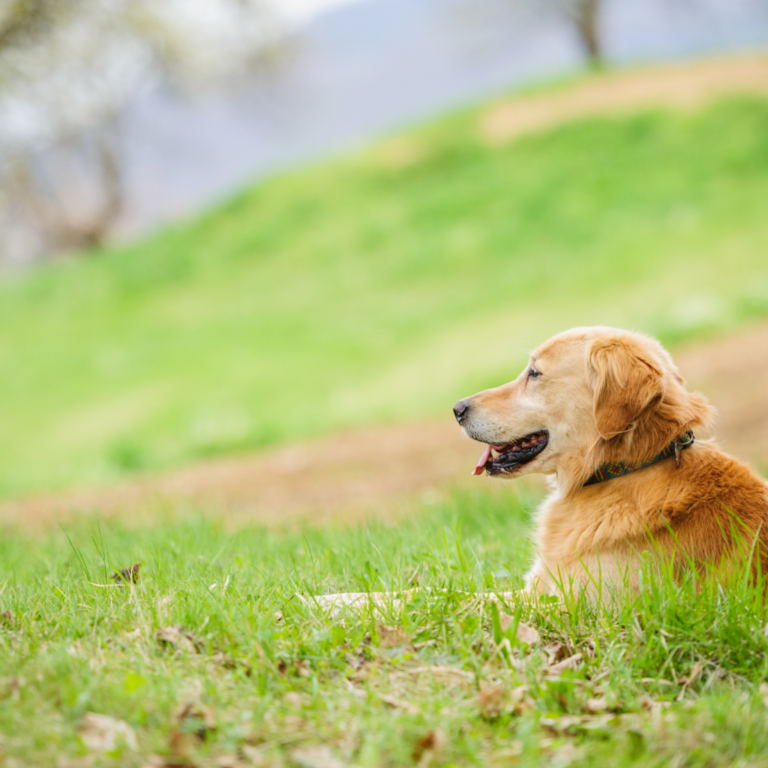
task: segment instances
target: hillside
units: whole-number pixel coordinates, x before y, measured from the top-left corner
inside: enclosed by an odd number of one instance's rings
[[[128,472],[179,465],[194,459],[304,439],[357,425],[420,419],[444,412],[460,395],[511,377],[530,348],[555,331],[578,324],[603,323],[642,328],[671,343],[768,313],[768,100],[760,96],[721,97],[681,112],[645,105],[642,113],[616,116],[585,115],[509,142],[485,141],[488,108],[472,110],[383,143],[357,155],[274,180],[244,192],[205,216],[128,246],[4,278],[0,290],[0,418],[6,438],[0,447],[0,493],[13,494],[43,488],[109,482]]]
[[[0,520],[39,531],[95,513],[100,520],[127,520],[140,527],[183,509],[237,527],[245,523],[281,528],[287,525],[342,523],[373,517],[392,520],[417,508],[433,506],[459,487],[510,498],[511,485],[469,475],[477,460],[479,445],[465,437],[449,412],[433,420],[359,428],[281,447],[268,448],[239,455],[193,462],[179,469],[133,477],[106,488],[77,489],[0,501]],[[697,431],[697,439],[715,437],[724,449],[766,473],[768,469],[768,407],[765,396],[765,383],[768,379],[768,322],[762,321],[722,336],[683,345],[675,350],[675,361],[691,388],[704,393],[719,413],[711,433]],[[540,477],[521,481],[527,492],[537,495],[544,489]]]

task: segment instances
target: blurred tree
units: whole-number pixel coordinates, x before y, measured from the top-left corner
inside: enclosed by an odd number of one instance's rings
[[[185,93],[230,83],[273,55],[281,38],[278,20],[265,0],[162,0],[0,0],[0,260],[12,250],[26,255],[82,249],[98,245],[111,232],[123,211],[124,159],[122,128],[129,110],[141,95],[158,86]]]
[[[576,30],[591,65],[597,67],[602,66],[603,56],[603,50],[600,32],[599,17],[601,0],[573,0],[566,9],[566,13],[570,18]]]
[[[600,17],[602,0],[539,0],[542,8],[549,7],[567,20],[576,33],[590,65],[595,68],[601,67],[603,63],[603,46],[600,28]]]

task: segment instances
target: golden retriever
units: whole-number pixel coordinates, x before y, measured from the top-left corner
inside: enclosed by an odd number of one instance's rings
[[[604,327],[575,328],[552,338],[535,350],[523,372],[512,383],[471,396],[454,405],[455,416],[468,436],[488,445],[474,473],[511,478],[539,472],[551,477],[551,492],[538,509],[534,535],[537,557],[525,581],[528,589],[554,593],[570,583],[595,591],[599,574],[604,585],[636,585],[643,552],[651,550],[658,555],[677,553],[675,563],[722,564],[735,556],[739,542],[759,540],[755,556],[768,566],[768,484],[744,464],[721,451],[713,442],[693,439],[695,430],[707,426],[714,412],[702,395],[688,391],[668,352],[657,341],[642,334]]]
[[[645,551],[662,557],[677,552],[675,564],[726,565],[744,541],[750,547],[757,536],[756,560],[768,574],[768,484],[746,465],[722,452],[713,442],[694,439],[695,430],[708,426],[714,412],[703,395],[688,391],[669,354],[655,339],[636,333],[604,327],[573,328],[549,340],[533,352],[523,372],[512,382],[457,402],[453,412],[468,437],[487,444],[474,473],[512,479],[538,472],[551,477],[551,492],[538,509],[534,534],[536,560],[526,579],[526,590],[555,594],[572,585],[593,594],[604,587],[636,587]],[[313,598],[322,607],[337,610],[343,605],[388,605],[395,595],[334,594]]]

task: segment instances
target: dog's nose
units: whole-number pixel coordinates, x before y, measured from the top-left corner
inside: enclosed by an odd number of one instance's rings
[[[453,406],[453,410],[457,421],[461,424],[464,419],[465,419],[470,407],[467,398],[459,401]]]

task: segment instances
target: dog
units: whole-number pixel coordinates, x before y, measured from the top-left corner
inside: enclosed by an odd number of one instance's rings
[[[696,431],[709,428],[715,413],[703,395],[688,390],[669,353],[655,340],[642,334],[608,327],[573,328],[550,339],[533,352],[524,370],[514,381],[458,401],[452,409],[466,436],[487,446],[472,474],[511,479],[538,472],[550,478],[551,491],[536,511],[534,537],[536,559],[526,578],[524,594],[558,594],[575,587],[593,596],[607,589],[639,588],[639,575],[647,555],[672,558],[675,568],[735,565],[743,542],[754,547],[754,561],[768,574],[768,484],[746,465],[723,452],[713,441],[696,439]],[[345,606],[400,607],[397,595],[350,593],[312,597],[315,604],[336,612]],[[486,597],[513,603],[521,594],[505,593]]]
[[[534,536],[536,559],[526,578],[526,591],[554,594],[573,584],[592,594],[604,587],[639,587],[640,564],[648,555],[670,557],[676,568],[735,565],[742,542],[754,548],[754,563],[768,574],[768,484],[746,465],[723,452],[713,441],[696,440],[695,433],[709,426],[715,413],[703,395],[688,390],[669,353],[655,340],[639,333],[604,327],[585,327],[567,331],[548,340],[532,353],[524,370],[514,381],[457,402],[453,413],[467,436],[487,445],[474,473],[512,479],[537,472],[551,477],[551,491],[536,512]]]

